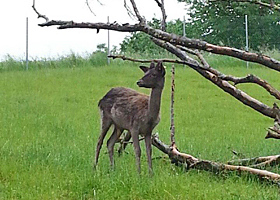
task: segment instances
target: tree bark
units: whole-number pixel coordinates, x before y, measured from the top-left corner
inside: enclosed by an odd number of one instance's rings
[[[239,166],[227,164],[224,164],[206,160],[201,160],[189,154],[183,153],[182,153],[176,148],[174,148],[165,144],[161,141],[159,139],[157,136],[153,136],[153,139],[152,144],[157,148],[164,153],[168,155],[172,163],[174,163],[178,165],[180,164],[186,166],[186,170],[192,169],[196,169],[214,172],[215,173],[219,173],[229,171],[233,171],[249,173],[257,176],[262,179],[266,179],[278,184],[279,184],[280,180],[280,174],[275,173],[267,171],[267,170],[256,169],[251,167],[243,166]],[[280,155],[275,155],[277,156],[272,156],[255,158],[255,160],[260,161],[264,161],[258,164],[261,165],[265,166],[268,162],[267,163],[268,159],[271,163],[274,161],[278,163],[280,162]]]

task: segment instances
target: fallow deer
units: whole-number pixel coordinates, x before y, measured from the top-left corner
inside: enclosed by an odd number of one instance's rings
[[[141,172],[140,161],[141,151],[139,143],[139,135],[144,136],[149,169],[149,172],[152,173],[152,162],[151,158],[152,150],[152,143],[151,139],[152,131],[159,122],[160,120],[159,112],[160,114],[161,97],[164,86],[165,78],[165,69],[161,61],[156,65],[152,62],[149,67],[140,66],[141,70],[146,74],[136,83],[140,87],[151,88],[150,96],[143,94],[129,88],[119,87],[113,88],[100,100],[98,105],[100,109],[101,117],[101,133],[99,137],[96,149],[95,162],[95,166],[97,165],[100,152],[104,138],[108,131],[111,125],[114,125],[114,130],[111,136],[107,141],[107,145],[111,166],[114,167],[114,160],[113,156],[114,152],[114,145],[119,138],[123,130],[127,130],[131,135],[135,152],[137,169],[139,173]]]

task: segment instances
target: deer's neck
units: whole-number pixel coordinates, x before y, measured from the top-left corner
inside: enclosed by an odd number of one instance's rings
[[[153,124],[157,119],[159,114],[161,101],[162,88],[153,88],[151,91],[150,97],[149,97],[148,114],[149,122],[151,122]]]

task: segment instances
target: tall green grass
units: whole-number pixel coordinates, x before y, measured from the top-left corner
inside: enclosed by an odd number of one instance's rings
[[[113,62],[108,66],[104,63],[98,66],[72,58],[72,62],[59,66],[55,61],[53,67],[41,67],[36,64],[28,71],[20,70],[0,70],[0,199],[156,199],[279,199],[279,189],[274,185],[260,181],[252,176],[240,176],[234,173],[217,175],[207,172],[193,170],[186,172],[181,168],[171,165],[167,158],[153,160],[154,170],[154,176],[149,178],[144,148],[142,143],[142,172],[139,176],[136,169],[133,148],[128,146],[127,153],[120,157],[116,156],[116,170],[111,172],[105,145],[102,150],[98,167],[96,171],[92,170],[94,151],[100,129],[100,120],[97,102],[111,87],[120,86],[129,87],[148,94],[149,90],[136,87],[136,81],[143,75],[136,64],[120,61]],[[187,67],[176,66],[175,116],[176,136],[177,144],[180,150],[191,154],[199,158],[223,162],[235,158],[230,151],[235,150],[249,157],[279,154],[279,141],[271,140],[264,140],[265,128],[272,125],[273,121],[245,106],[215,86]],[[161,123],[154,129],[165,143],[169,143],[169,137],[170,73],[167,74],[166,83],[162,98]],[[243,65],[233,65],[225,68],[221,65],[218,70],[238,76],[243,76],[249,73],[261,75],[273,85],[279,86],[278,74],[268,69],[259,67],[246,69]],[[242,89],[271,106],[275,100],[258,86],[244,85]],[[164,155],[154,148],[152,157],[156,158]],[[280,174],[278,166],[270,169]],[[73,59],[78,64],[73,67]],[[167,72],[170,71],[170,65],[167,65]],[[212,62],[220,63],[225,61],[221,60]]]

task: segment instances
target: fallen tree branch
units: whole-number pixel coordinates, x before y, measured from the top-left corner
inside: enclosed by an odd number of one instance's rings
[[[273,138],[274,139],[280,139],[280,133],[278,133],[278,130],[276,134],[275,131],[276,130],[270,129],[266,130],[268,131],[266,136],[265,139]]]
[[[241,77],[227,76],[222,76],[221,78],[224,80],[233,82],[234,84],[235,85],[243,83],[253,83],[257,84],[265,89],[273,96],[277,99],[280,100],[280,92],[268,83],[267,81],[263,80],[256,76],[252,74],[250,74],[245,77]]]
[[[268,166],[272,166],[279,165],[280,163],[280,155],[272,155],[274,156],[259,157],[249,158],[234,160],[228,162],[227,164],[234,165],[248,166],[256,168],[260,168]]]
[[[279,108],[275,102],[273,105],[273,110],[276,116],[275,118],[273,127],[269,127],[268,130],[267,134],[265,138],[266,139],[271,138],[276,139],[280,139],[280,112]]]
[[[188,154],[182,153],[176,148],[172,148],[172,147],[165,144],[160,140],[159,140],[158,136],[153,136],[152,140],[152,144],[157,148],[164,153],[168,155],[172,163],[178,164],[187,165],[187,170],[190,169],[196,169],[214,172],[215,173],[219,173],[227,171],[231,171],[244,172],[252,174],[257,176],[262,179],[266,179],[278,184],[280,181],[280,174],[275,173],[264,170],[256,169],[251,167],[243,166],[238,166],[226,164],[219,163],[211,161],[205,160],[201,160],[193,156]],[[279,157],[280,155],[277,155],[277,162],[279,162]]]
[[[238,100],[244,104],[250,107],[266,116],[273,118],[277,117],[273,109],[265,104],[255,99],[244,92],[231,85],[231,84],[226,81],[225,81],[220,78],[215,74],[207,70],[197,62],[188,62],[188,64],[187,65],[196,71],[204,77],[209,80],[216,85],[226,92],[230,94]],[[154,39],[154,42],[166,49],[178,57],[182,60],[186,60],[185,54],[183,54],[181,50],[169,43],[160,41],[161,40]]]

